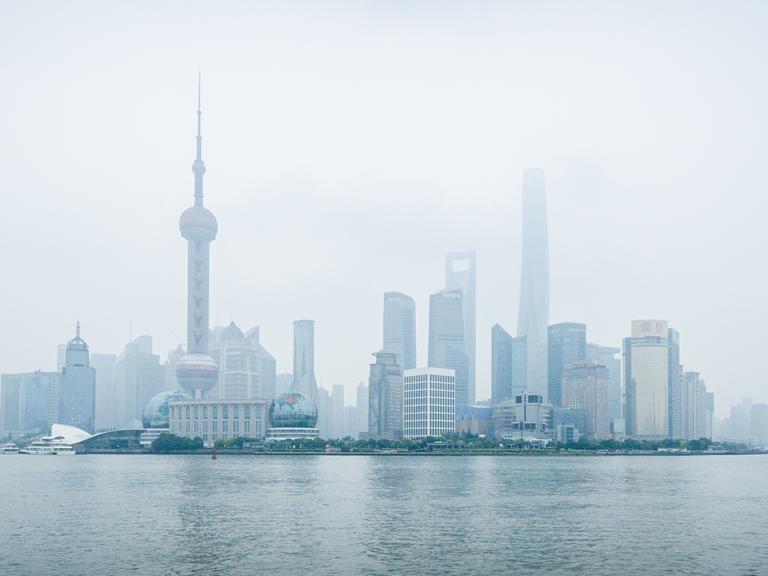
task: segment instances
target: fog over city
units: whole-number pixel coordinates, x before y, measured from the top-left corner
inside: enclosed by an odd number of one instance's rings
[[[179,214],[192,203],[198,70],[201,74],[206,205],[218,219],[219,233],[211,248],[211,325],[260,326],[262,344],[276,357],[278,373],[292,371],[292,321],[315,319],[315,370],[319,387],[344,384],[350,399],[382,344],[382,299],[384,291],[403,291],[416,301],[418,365],[426,365],[429,295],[444,287],[446,252],[477,251],[477,399],[490,397],[490,329],[497,322],[515,333],[520,289],[522,172],[530,166],[546,170],[549,241],[550,322],[586,322],[588,341],[619,348],[634,318],[663,318],[680,332],[680,359],[686,370],[701,371],[720,416],[743,397],[768,401],[768,379],[760,369],[768,317],[766,135],[768,128],[765,21],[768,4],[756,2],[355,2],[283,2],[37,3],[5,1],[0,7],[0,175],[0,250],[3,262],[0,305],[0,373],[56,368],[56,346],[72,338],[77,320],[92,352],[119,353],[131,337],[149,333],[160,356],[186,342],[186,243],[179,233]]]

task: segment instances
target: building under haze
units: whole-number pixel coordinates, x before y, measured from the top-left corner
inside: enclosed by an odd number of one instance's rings
[[[683,433],[683,421],[684,417],[683,410],[682,367],[680,363],[680,348],[679,331],[669,327],[667,340],[668,344],[668,434],[670,438],[679,439],[684,438]]]
[[[80,337],[80,326],[78,321],[75,337],[67,343],[65,361],[59,380],[58,405],[57,423],[76,427],[92,434],[95,430],[96,377],[94,368],[89,365],[89,349],[87,343]]]
[[[430,296],[429,323],[428,362],[429,367],[451,369],[455,371],[456,405],[470,405],[470,393],[468,379],[468,360],[465,346],[463,312],[463,295],[461,289],[440,291]]]
[[[113,379],[113,370],[118,356],[111,354],[91,353],[90,358],[90,365],[94,368],[95,374],[95,429],[98,431],[108,430],[117,426],[115,419],[115,395]]]
[[[216,363],[208,354],[209,347],[210,267],[210,243],[217,237],[218,225],[215,216],[204,206],[203,193],[203,178],[206,170],[202,157],[200,86],[198,89],[197,131],[196,142],[196,157],[192,168],[194,176],[194,204],[182,213],[179,223],[180,231],[187,244],[187,354],[178,360],[176,367],[177,383],[195,399],[200,400],[217,384],[218,376]]]
[[[383,322],[383,351],[396,353],[396,363],[404,369],[415,368],[416,362],[415,302],[411,297],[398,292],[384,292]]]
[[[292,390],[304,394],[317,404],[318,392],[314,369],[314,321],[305,319],[294,321],[293,348],[293,383]]]
[[[607,347],[592,343],[588,343],[586,349],[586,359],[604,365],[608,371],[610,384],[609,399],[611,410],[611,421],[623,420],[624,416],[621,368],[621,360],[617,357],[621,352],[621,348],[615,347]]]
[[[153,346],[152,337],[148,335],[142,335],[129,342],[118,356],[113,367],[113,375],[114,410],[113,421],[115,427],[122,428],[134,425],[141,420],[142,411],[148,400],[165,388],[164,379],[165,374],[158,355],[153,353]]]
[[[32,433],[48,433],[51,425],[57,421],[58,405],[59,373],[53,372],[36,371],[28,373],[4,374],[0,377],[0,431],[5,435],[18,435]]]
[[[629,436],[644,439],[660,439],[668,437],[668,371],[669,367],[668,324],[663,320],[650,319],[632,321],[632,336],[624,339],[624,373],[626,400],[626,431]]]
[[[209,394],[210,398],[225,399],[271,399],[275,397],[276,364],[274,358],[260,343],[260,335],[258,327],[254,327],[244,334],[233,321],[228,326],[219,330],[214,329],[211,339],[210,354],[217,364],[219,377],[217,385]]]
[[[467,404],[475,403],[476,390],[476,258],[475,251],[447,253],[446,262],[445,290],[462,290],[462,305],[464,328],[465,351],[467,358],[467,372],[468,400]]]
[[[592,438],[607,439],[611,437],[610,379],[607,366],[591,361],[578,361],[569,364],[563,371],[562,380],[562,406],[570,410],[582,410],[585,414],[585,427],[578,431]]]
[[[403,371],[403,438],[414,438],[438,437],[455,432],[456,409],[455,398],[455,377],[454,370],[428,367]]]
[[[586,356],[586,325],[578,323],[561,323],[548,326],[548,400],[555,407],[563,406],[562,395],[562,382],[564,373],[573,363],[585,360]]]
[[[527,373],[526,372],[527,358],[526,337],[513,337],[498,323],[491,328],[491,345],[492,353],[491,385],[492,405],[505,400],[514,399],[515,396],[525,390]]]
[[[397,363],[396,353],[381,351],[374,354],[376,361],[370,365],[370,371],[368,389],[368,438],[377,439],[398,439],[402,434],[403,418],[403,371]]]
[[[544,171],[539,169],[526,169],[523,175],[522,192],[522,252],[521,283],[517,335],[527,337],[527,390],[546,394],[548,366],[547,361],[547,333],[549,321],[549,276],[547,215]]]

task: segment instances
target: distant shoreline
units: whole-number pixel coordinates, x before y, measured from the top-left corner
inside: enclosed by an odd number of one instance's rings
[[[501,457],[543,457],[547,456],[566,457],[591,457],[636,456],[684,457],[697,456],[735,456],[766,455],[766,452],[708,452],[704,451],[692,452],[673,452],[639,451],[628,452],[578,451],[574,450],[566,451],[528,450],[514,451],[510,450],[500,451],[465,450],[425,451],[381,452],[367,451],[343,452],[307,451],[302,450],[284,451],[216,450],[217,457],[238,456],[263,456],[268,457],[291,456],[339,456],[346,457],[367,456],[390,457],[455,457],[478,456]],[[158,453],[146,451],[91,451],[77,455],[141,455],[162,456],[189,455],[211,457],[213,452],[209,449],[192,451],[173,451]]]

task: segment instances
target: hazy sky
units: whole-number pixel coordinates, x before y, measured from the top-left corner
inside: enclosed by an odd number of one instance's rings
[[[662,317],[681,332],[681,357],[686,369],[699,370],[715,395],[718,414],[745,395],[768,401],[768,377],[764,368],[768,284],[766,208],[768,2],[284,2],[0,2],[0,319],[0,372],[55,368],[57,344],[71,338],[77,318],[93,352],[119,352],[132,334],[150,333],[161,356],[185,339],[186,253],[177,218],[192,201],[197,70],[202,70],[206,204],[219,219],[219,237],[212,245],[212,324],[261,325],[262,343],[275,355],[279,372],[291,371],[293,319],[316,319],[316,374],[321,387],[344,383],[350,396],[381,343],[382,292],[405,291],[417,301],[418,363],[425,364],[428,295],[442,287],[446,251],[478,250],[478,397],[490,394],[490,327],[496,322],[515,331],[519,290],[521,172],[528,165],[546,168],[550,234],[551,321],[586,321],[589,341],[618,347],[633,318]]]

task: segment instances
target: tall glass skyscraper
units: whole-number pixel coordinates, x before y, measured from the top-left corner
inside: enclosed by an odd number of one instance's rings
[[[310,398],[317,404],[318,398],[317,384],[314,372],[314,321],[305,319],[294,321],[294,334],[293,381],[293,390],[301,393]]]
[[[564,371],[576,362],[586,360],[586,325],[578,323],[560,323],[548,326],[548,399],[556,407],[563,406],[562,399],[562,382]]]
[[[430,296],[428,361],[429,367],[438,368],[449,368],[455,370],[455,400],[457,406],[470,404],[468,377],[468,361],[465,346],[463,312],[463,297],[462,290],[444,290]]]
[[[462,291],[463,299],[463,313],[465,348],[468,364],[468,385],[469,403],[474,403],[476,394],[476,267],[476,254],[473,250],[446,254],[446,270],[445,289],[450,290],[458,289]]]
[[[80,336],[80,326],[78,321],[75,338],[67,342],[65,362],[59,381],[58,406],[58,423],[74,426],[91,433],[95,432],[95,371],[89,364],[89,349],[87,344]]]
[[[415,304],[411,297],[398,292],[385,292],[384,296],[383,321],[383,351],[395,353],[397,364],[403,369],[416,368]]]
[[[610,384],[609,397],[612,420],[624,418],[623,399],[621,377],[621,360],[615,356],[621,353],[621,348],[615,347],[607,347],[592,343],[587,343],[587,359],[605,365],[608,371]]]
[[[512,337],[500,324],[495,324],[492,329],[492,405],[502,401],[514,399],[516,394],[520,394],[526,389],[526,370],[527,360],[526,337]]]
[[[680,363],[680,351],[679,332],[669,327],[668,332],[668,415],[669,421],[668,428],[670,437],[677,439],[683,438],[683,401],[682,378],[682,367]]]
[[[376,362],[370,365],[370,370],[368,390],[368,437],[376,439],[396,439],[402,434],[403,412],[403,373],[401,368],[396,362],[396,354],[389,352],[381,351],[374,354]]]
[[[668,325],[664,320],[649,319],[632,321],[632,337],[624,339],[624,370],[626,401],[626,414],[627,434],[633,437],[655,439],[667,437],[669,433],[668,404],[668,372],[669,368]]]
[[[547,331],[549,319],[549,286],[547,218],[544,171],[539,169],[526,169],[523,175],[522,192],[522,256],[521,283],[517,335],[527,337],[527,388],[532,392],[546,393],[548,368],[547,361]]]

